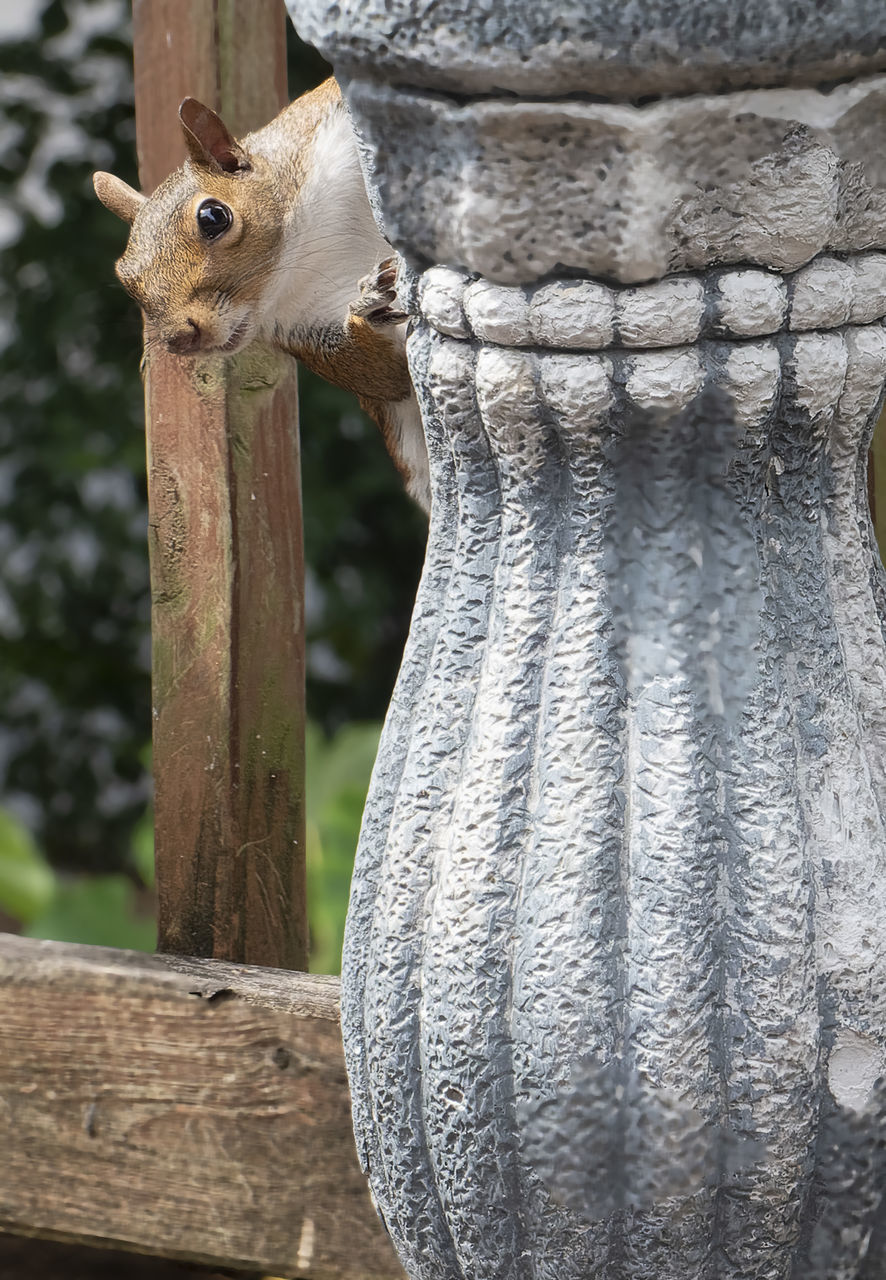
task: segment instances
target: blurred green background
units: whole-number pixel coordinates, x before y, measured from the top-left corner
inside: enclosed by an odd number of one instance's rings
[[[91,187],[91,171],[105,168],[136,184],[129,5],[123,0],[23,0],[0,8],[0,928],[33,936],[146,949],[154,946],[150,763],[149,608],[139,314],[114,280],[113,265],[125,242],[125,228],[97,203]],[[405,496],[375,429],[348,395],[303,372],[300,381],[305,523],[308,733],[308,874],[313,970],[337,973],[349,877],[369,772],[404,641],[424,549],[425,518]],[[329,74],[321,59],[290,32],[290,85],[293,97]]]

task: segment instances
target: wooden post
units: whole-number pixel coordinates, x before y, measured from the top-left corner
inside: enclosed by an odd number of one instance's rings
[[[294,361],[255,344],[229,362],[214,356],[187,361],[155,349],[145,362],[153,625],[154,764],[156,785],[156,846],[160,950],[284,968],[306,968],[303,778],[303,646],[301,520]],[[181,98],[190,93],[220,112],[236,135],[265,123],[286,103],[285,12],[281,0],[133,0],[136,119],[142,189],[149,193],[185,156],[177,112]]]

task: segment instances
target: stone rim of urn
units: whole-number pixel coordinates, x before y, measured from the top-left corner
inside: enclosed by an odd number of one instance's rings
[[[687,0],[678,10],[666,0],[645,0],[628,6],[617,0],[566,0],[555,8],[528,0],[479,0],[468,7],[458,0],[412,0],[408,3],[372,0],[288,0],[289,12],[301,35],[323,51],[339,76],[463,95],[489,94],[549,98],[577,95],[624,102],[655,95],[675,95],[783,85],[828,85],[886,69],[882,10],[875,0],[841,0],[773,5],[764,0],[747,0],[739,9],[728,0]]]
[[[882,1198],[886,1047],[886,588],[867,509],[865,455],[886,379],[886,151],[886,13],[872,4],[767,7],[687,4],[667,29],[668,5],[481,3],[456,16],[454,4],[299,1],[296,21],[342,74],[380,216],[412,270],[410,359],[426,425],[434,494],[426,569],[366,808],[354,877],[343,968],[343,1023],[357,1140],[379,1209],[414,1280],[672,1280],[878,1277],[886,1254]],[[593,84],[599,97],[677,94],[644,104],[572,98]]]

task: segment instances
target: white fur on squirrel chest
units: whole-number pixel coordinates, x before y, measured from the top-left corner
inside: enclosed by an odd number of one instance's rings
[[[307,178],[293,195],[277,270],[263,308],[269,323],[302,330],[319,329],[344,322],[356,291],[356,283],[373,265],[391,254],[390,247],[378,230],[368,201],[350,121],[344,108],[337,108],[316,128],[312,146],[314,160],[308,167]]]

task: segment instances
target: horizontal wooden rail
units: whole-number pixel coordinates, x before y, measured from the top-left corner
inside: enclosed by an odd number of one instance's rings
[[[370,1202],[354,1149],[339,1028],[337,979],[203,960],[135,953],[0,936],[0,1230],[152,1253],[195,1262],[322,1280],[402,1280],[403,1273]]]

